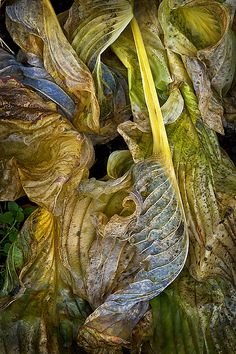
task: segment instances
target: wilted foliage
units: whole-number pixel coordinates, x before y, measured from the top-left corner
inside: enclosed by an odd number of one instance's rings
[[[0,200],[13,201],[24,195],[38,206],[27,219],[8,251],[5,280],[0,299],[0,353],[121,353],[127,349],[132,353],[234,353],[236,349],[235,295],[236,279],[235,213],[236,203],[236,171],[234,165],[219,145],[216,132],[223,134],[224,106],[226,101],[236,107],[235,71],[236,63],[234,1],[196,0],[133,0],[97,0],[89,1],[75,0],[71,8],[57,17],[49,0],[14,0],[8,2],[6,8],[6,27],[19,49],[18,57],[0,48]],[[124,139],[127,149],[111,152],[107,164],[107,174],[100,180],[89,176],[95,160],[94,145],[108,143],[118,135]]]

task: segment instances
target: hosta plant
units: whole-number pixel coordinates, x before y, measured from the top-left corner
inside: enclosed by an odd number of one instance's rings
[[[6,27],[19,49],[17,57],[0,48],[0,200],[13,201],[25,194],[38,207],[27,219],[8,251],[5,281],[1,292],[0,353],[138,353],[234,353],[236,348],[235,263],[236,250],[235,241],[236,174],[234,165],[219,145],[216,132],[223,133],[224,99],[235,103],[235,62],[234,2],[209,0],[118,1],[114,0],[75,1],[69,10],[57,16],[49,0],[14,0],[8,2],[6,8]],[[107,160],[107,170],[102,179],[91,178],[91,168],[96,160],[104,157],[95,155],[96,144],[107,144],[118,135],[123,138],[126,149],[113,151]]]

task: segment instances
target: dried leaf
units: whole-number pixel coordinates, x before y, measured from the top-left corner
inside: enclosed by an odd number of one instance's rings
[[[68,120],[57,113],[54,104],[49,104],[35,93],[24,87],[20,83],[13,79],[0,80],[1,109],[0,107],[1,125],[0,142],[1,150],[0,155],[3,160],[14,158],[17,165],[19,177],[22,187],[29,198],[37,204],[46,208],[55,214],[60,215],[68,200],[76,187],[84,177],[88,176],[88,169],[91,165],[93,161],[93,149],[89,140],[83,135],[74,130]],[[14,99],[19,96],[18,100]]]
[[[192,80],[195,91],[198,98],[198,106],[203,120],[206,125],[207,126],[212,129],[219,133],[224,134],[222,119],[223,115],[223,109],[221,101],[219,96],[212,91],[211,84],[208,73],[204,64],[197,59],[184,57],[182,56],[184,62],[188,73]]]
[[[98,131],[99,125],[99,109],[92,77],[88,69],[85,65],[78,57],[66,38],[60,26],[49,0],[16,0],[13,4],[6,7],[7,19],[7,27],[14,40],[24,52],[34,54],[42,59],[46,70],[52,76],[56,83],[68,93],[75,100],[77,110],[72,123],[80,130],[85,131]]]
[[[79,296],[76,280],[63,261],[61,243],[64,238],[60,236],[63,231],[60,226],[60,220],[44,209],[38,208],[27,220],[20,234],[8,253],[7,272],[0,302],[0,307],[4,309],[1,313],[0,326],[0,350],[2,354],[13,353],[21,353],[26,352],[30,354],[37,352],[47,354],[56,353],[74,353],[76,346],[75,341],[77,332],[90,312],[90,306]]]
[[[132,329],[147,310],[149,300],[162,291],[168,284],[174,280],[183,266],[186,257],[187,241],[182,216],[174,190],[160,165],[151,159],[134,165],[131,170],[133,183],[128,189],[123,189],[123,194],[115,194],[113,202],[97,215],[95,224],[96,236],[89,250],[89,263],[82,262],[86,267],[87,298],[92,308],[96,309],[87,319],[84,326],[80,331],[78,340],[87,350],[112,345],[116,346],[125,345],[130,338]],[[92,181],[82,183],[80,188],[85,194],[88,187],[94,195],[94,203],[98,203],[105,194],[105,189],[107,182],[100,182],[100,196],[96,192],[96,186]],[[116,212],[111,215],[110,211],[111,204]],[[93,208],[89,213],[94,213]]]
[[[123,208],[118,215],[112,215],[108,218],[104,215],[98,215],[96,223],[96,237],[89,251],[88,276],[87,284],[88,288],[89,303],[96,309],[86,320],[85,324],[79,332],[78,341],[89,351],[110,346],[118,347],[128,344],[132,330],[148,309],[148,301],[161,292],[177,277],[185,262],[188,248],[188,239],[185,227],[185,221],[177,186],[174,179],[169,148],[154,84],[142,39],[137,23],[133,18],[131,25],[139,59],[146,102],[149,113],[153,136],[153,149],[152,158],[136,164],[131,168],[133,186],[122,203]],[[96,271],[96,279],[93,278]],[[159,132],[154,130],[159,128]]]
[[[212,50],[202,50],[199,54],[200,59],[206,63],[207,63],[207,69],[209,77],[210,77],[212,86],[220,96],[225,95],[230,88],[233,81],[234,76],[236,68],[236,39],[234,34],[232,30],[228,30],[225,34],[222,40],[217,47]]]
[[[17,166],[16,160],[14,158],[10,159],[1,159],[0,162],[0,201],[13,200],[17,199],[25,194],[24,193],[21,183],[18,171]]]
[[[102,137],[97,140],[103,142],[114,138],[117,134],[116,128],[119,123],[129,119],[130,113],[126,92],[127,90],[125,81],[121,74],[112,68],[103,63],[101,56],[104,52],[118,37],[128,24],[133,16],[132,11],[132,7],[128,0],[117,1],[111,0],[107,1],[105,7],[103,1],[99,0],[95,0],[86,1],[76,0],[70,10],[69,16],[65,26],[71,44],[82,61],[88,66],[92,73],[95,82],[97,95],[101,110],[100,122],[101,126],[99,133]]]
[[[235,69],[235,64],[233,50],[234,39],[232,33],[228,31],[230,23],[230,17],[227,7],[215,1],[210,1],[196,0],[188,2],[178,1],[170,1],[164,0],[159,8],[159,13],[158,17],[164,32],[164,41],[166,48],[181,55],[193,84],[199,100],[199,107],[203,120],[207,126],[222,134],[224,133],[222,121],[223,113],[222,104],[214,91],[215,89],[220,96],[222,92],[226,92],[232,82]],[[172,72],[175,76],[175,67]]]

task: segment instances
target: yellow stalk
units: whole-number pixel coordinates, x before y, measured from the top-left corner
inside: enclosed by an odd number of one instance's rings
[[[176,177],[172,159],[171,153],[165,128],[162,114],[156,90],[151,70],[146,51],[141,34],[138,24],[134,17],[131,22],[131,27],[134,39],[139,62],[146,104],[148,109],[150,122],[153,138],[153,157],[160,161],[161,164],[166,168],[166,172],[175,190],[182,213],[185,225],[187,225],[183,204],[178,184]],[[188,235],[187,226],[185,226],[186,235]]]
[[[138,24],[134,17],[131,22],[131,27],[134,39],[139,62],[143,85],[146,104],[148,109],[150,121],[151,128],[153,137],[153,156],[159,160],[166,167],[166,171],[171,179],[174,186],[179,191],[174,171],[172,160],[171,153],[165,128],[162,114],[156,90],[148,59],[146,51],[141,34]]]

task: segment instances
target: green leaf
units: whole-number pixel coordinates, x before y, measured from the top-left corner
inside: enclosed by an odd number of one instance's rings
[[[168,85],[173,81],[169,70],[168,65],[167,57],[165,48],[161,39],[162,34],[160,28],[158,21],[157,15],[158,11],[157,4],[155,0],[144,0],[144,1],[136,3],[134,9],[135,19],[136,17],[140,29],[147,54],[152,73],[155,86],[159,95],[164,99],[168,97]]]
[[[168,65],[167,53],[161,40],[161,32],[157,17],[157,6],[155,2],[146,0],[135,4],[135,16],[138,22],[144,43],[152,73],[154,82],[160,101],[162,105],[161,109],[165,125],[174,121],[180,116],[183,109],[183,99],[177,87],[171,87],[172,79]],[[149,122],[147,106],[145,101],[141,74],[138,59],[132,34],[128,27],[112,45],[113,50],[126,67],[128,71],[129,93],[134,121],[139,124],[141,130],[149,128]]]
[[[7,203],[8,209],[9,211],[16,212],[20,209],[20,207],[16,202],[12,201],[11,201]]]
[[[25,216],[22,209],[18,209],[17,213],[15,217],[15,220],[19,222],[22,222],[24,220]]]
[[[112,49],[117,56],[127,69],[128,73],[129,94],[132,112],[134,119],[134,121],[140,124],[144,124],[149,127],[148,111],[146,105],[142,83],[142,79],[138,61],[138,59],[132,34],[130,28],[127,28],[112,45]]]
[[[236,344],[235,327],[233,323],[235,294],[232,284],[223,279],[218,277],[201,282],[196,281],[189,273],[186,268],[177,280],[163,293],[151,302],[153,317],[154,334],[151,343],[152,348],[155,353],[165,354],[174,353],[197,354],[206,352],[211,353],[233,353]],[[231,305],[228,299],[229,296],[232,300]]]
[[[4,244],[3,250],[6,255],[7,255],[11,246],[11,243],[8,243],[8,242]]]
[[[215,133],[205,128],[200,118],[197,106],[197,100],[192,89],[187,85],[182,85],[182,93],[184,97],[187,112],[183,113],[180,119],[174,123],[168,126],[168,136],[173,152],[173,160],[187,220],[189,224],[190,244],[189,260],[191,265],[191,271],[195,278],[201,281],[220,274],[226,279],[233,281],[236,255],[235,251],[233,234],[235,231],[235,216],[234,211],[236,207],[236,202],[234,196],[236,192],[236,170],[234,165],[221,151]],[[232,213],[226,211],[231,209]],[[231,225],[229,229],[228,224]]]
[[[12,213],[12,212],[9,211],[1,214],[0,215],[0,223],[5,224],[7,224],[12,225],[14,222],[14,217]]]
[[[23,212],[26,219],[31,213],[37,209],[37,207],[35,206],[29,206],[31,207],[27,207],[23,209]]]
[[[8,207],[9,211],[11,211],[16,221],[21,222],[24,220],[24,216],[23,209],[15,202],[8,202]]]
[[[17,237],[18,231],[16,228],[12,228],[9,232],[9,236],[8,237],[11,242],[14,242],[15,241]]]

